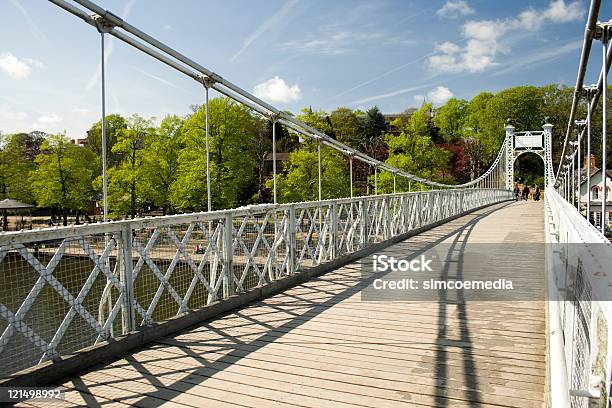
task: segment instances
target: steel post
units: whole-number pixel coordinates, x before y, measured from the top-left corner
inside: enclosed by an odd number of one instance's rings
[[[607,226],[607,216],[607,183],[607,100],[608,96],[607,83],[607,53],[609,44],[608,31],[605,26],[602,41],[603,45],[602,50],[603,59],[602,72],[603,85],[602,94],[602,167],[601,171],[603,183],[602,196],[601,221],[601,230],[602,234],[605,234]]]
[[[209,134],[209,85],[205,83],[205,134],[206,156],[206,172],[207,194],[207,210],[209,213],[212,209],[211,192],[210,157]]]
[[[276,147],[276,119],[272,119],[272,149],[273,171],[273,203],[277,205],[277,182]]]
[[[349,155],[349,168],[350,188],[350,197],[352,198],[354,197],[353,186],[353,156],[351,155]]]
[[[321,154],[321,142],[319,139],[317,142],[317,149],[318,171],[318,200],[321,201],[322,199],[322,175]]]
[[[103,195],[103,220],[104,222],[108,221],[108,199],[107,176],[107,126],[105,108],[105,36],[104,32],[101,32],[101,104],[102,116],[101,121],[102,133],[101,137],[102,151]]]

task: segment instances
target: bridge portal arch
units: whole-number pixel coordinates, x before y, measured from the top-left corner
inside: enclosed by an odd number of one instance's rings
[[[552,153],[551,149],[552,131],[553,124],[546,123],[541,131],[529,131],[515,132],[515,128],[511,125],[505,125],[506,136],[505,140],[506,170],[506,189],[512,189],[514,184],[514,169],[516,160],[521,156],[527,153],[533,153],[542,158],[544,165],[544,170],[545,186],[547,187],[553,180]]]

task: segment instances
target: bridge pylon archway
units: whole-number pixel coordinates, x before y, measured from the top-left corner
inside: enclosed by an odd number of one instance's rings
[[[541,131],[529,131],[515,132],[514,126],[510,125],[505,125],[506,136],[505,140],[506,170],[506,189],[513,189],[514,183],[514,165],[518,157],[526,153],[533,153],[541,157],[544,163],[544,168],[545,186],[547,187],[554,181],[553,170],[551,145],[553,124],[546,123]]]

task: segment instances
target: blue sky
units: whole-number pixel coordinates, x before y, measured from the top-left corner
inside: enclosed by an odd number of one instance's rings
[[[338,106],[365,108],[376,105],[384,112],[397,112],[420,104],[425,98],[439,105],[452,96],[468,99],[485,90],[494,92],[511,86],[557,82],[574,85],[588,6],[587,1],[493,0],[334,0],[292,0],[256,2],[244,0],[171,1],[153,0],[97,0],[100,5],[240,86],[271,102],[278,107],[296,112],[303,107],[330,110]],[[99,118],[100,106],[99,62],[100,40],[96,30],[51,3],[35,0],[1,0],[0,7],[3,23],[0,28],[0,128],[3,133],[36,130],[51,132],[66,131],[71,138],[82,137],[91,124]],[[202,103],[204,93],[201,85],[119,41],[107,38],[107,112],[162,118],[165,114],[187,114],[190,105]],[[603,2],[599,20],[612,18],[610,2]],[[596,44],[592,55],[599,63],[601,45]],[[596,74],[591,68],[586,83],[595,82]]]

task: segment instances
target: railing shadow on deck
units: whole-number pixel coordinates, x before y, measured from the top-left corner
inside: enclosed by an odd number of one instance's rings
[[[134,402],[138,405],[159,406],[168,396],[168,392],[174,386],[184,392],[205,382],[217,373],[221,372],[269,343],[276,341],[333,306],[357,294],[366,286],[371,284],[371,280],[355,280],[355,274],[335,272],[346,277],[346,282],[333,281],[335,285],[340,285],[341,289],[327,290],[323,288],[310,287],[314,292],[322,294],[320,298],[307,298],[288,292],[281,295],[290,298],[285,302],[271,302],[264,300],[257,302],[253,307],[263,305],[293,317],[280,317],[280,321],[287,320],[278,326],[260,321],[255,317],[243,313],[244,309],[228,313],[245,319],[249,323],[231,326],[221,329],[217,328],[214,323],[206,323],[160,340],[151,349],[166,349],[168,356],[151,358],[147,363],[157,361],[160,367],[168,367],[159,373],[153,374],[147,371],[143,364],[132,356],[145,349],[141,347],[126,357],[127,363],[120,362],[111,365],[118,367],[130,368],[139,373],[139,377],[129,379],[148,383],[156,389]],[[422,234],[431,234],[433,241],[426,243],[410,255],[415,256],[432,248],[451,237],[455,237],[452,246],[462,252],[467,238],[476,224],[484,218],[510,204],[506,203],[478,213],[466,224],[456,227],[454,221]],[[468,315],[463,301],[460,297],[457,301],[461,319],[461,342],[469,344],[462,347],[467,395],[471,403],[478,405],[480,400],[475,364],[471,351],[471,341],[467,324]],[[444,328],[446,316],[445,311],[446,299],[440,302],[439,330],[436,341],[435,372],[438,381],[435,392],[437,406],[451,406],[453,401],[446,396],[445,380],[447,375],[446,348]],[[90,404],[96,386],[111,385],[127,381],[118,377],[116,381],[101,381],[89,387],[77,377],[71,379],[72,384]],[[212,331],[218,335],[218,339],[208,339],[204,341],[176,339],[182,335],[199,330]],[[198,363],[199,367],[189,368],[169,368],[172,364],[163,364],[189,357]],[[232,335],[227,332],[236,327],[249,328],[256,327],[261,330],[242,335]],[[164,384],[155,377],[174,375],[179,375],[173,384]],[[199,347],[215,347],[204,352],[198,352]],[[106,366],[100,365],[91,370],[102,369]],[[135,393],[128,398],[138,397]],[[260,335],[253,340],[252,335]],[[342,344],[350,344],[354,342],[342,342]],[[321,277],[312,281],[325,279]]]

